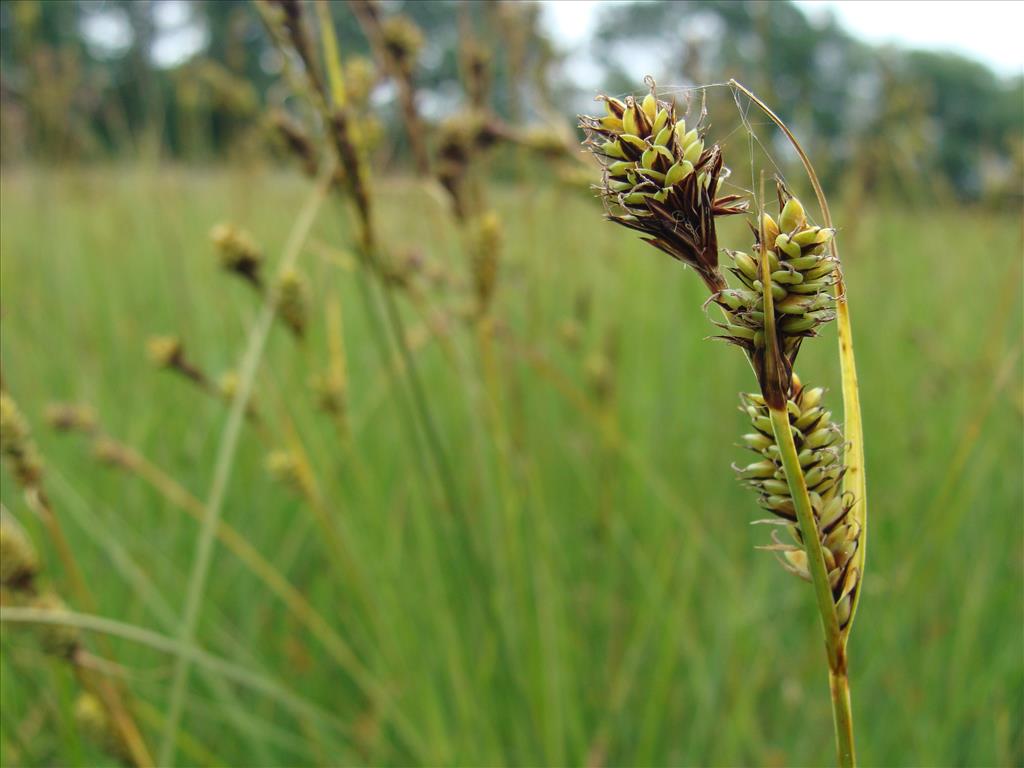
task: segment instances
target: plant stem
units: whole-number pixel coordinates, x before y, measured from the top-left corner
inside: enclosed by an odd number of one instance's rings
[[[839,767],[850,768],[855,764],[853,740],[852,718],[845,649],[837,619],[819,534],[803,473],[801,469],[786,410],[770,409],[771,422],[797,515],[825,637]]]
[[[835,671],[830,670],[829,680],[832,697],[833,714],[838,761],[841,768],[852,768],[856,765],[851,704],[848,676],[844,665],[843,670]]]
[[[808,565],[824,630],[830,669],[837,670],[840,653],[840,634],[819,533],[789,423],[788,413],[784,410],[770,409],[770,415],[773,429],[794,504],[808,560]]]
[[[766,344],[764,368],[759,373],[763,395],[768,406],[772,428],[796,513],[824,633],[829,671],[839,768],[853,768],[855,762],[845,646],[845,639],[841,632],[823,553],[820,534],[790,425],[787,400],[792,386],[791,373],[780,379],[782,361],[776,325],[771,276],[762,213],[759,217],[760,270],[763,287],[764,331]],[[764,199],[764,174],[761,176],[761,201]]]
[[[223,503],[231,473],[242,423],[266,342],[275,314],[273,294],[268,292],[255,322],[250,330],[248,344],[240,369],[239,382],[219,444],[210,491],[203,518],[187,589],[185,603],[177,640],[184,649],[193,645],[213,554],[215,534],[220,523]],[[176,660],[168,703],[168,711],[158,765],[169,766],[174,762],[178,732],[185,701],[192,657],[180,654]],[[330,163],[298,216],[290,234],[278,268],[280,275],[295,263],[322,203],[329,190],[335,166]]]

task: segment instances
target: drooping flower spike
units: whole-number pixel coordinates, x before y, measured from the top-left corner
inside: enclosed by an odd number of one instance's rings
[[[604,165],[603,181],[597,188],[607,204],[607,219],[646,235],[645,240],[694,269],[713,293],[727,287],[718,267],[718,245],[714,222],[715,217],[745,212],[747,205],[740,195],[718,195],[720,184],[728,176],[718,144],[706,147],[701,123],[688,129],[685,119],[676,119],[675,103],[657,99],[653,81],[647,80],[651,90],[639,103],[631,96],[623,100],[607,96],[598,97],[605,103],[607,113],[604,117],[580,116],[579,123],[586,133],[585,145]]]

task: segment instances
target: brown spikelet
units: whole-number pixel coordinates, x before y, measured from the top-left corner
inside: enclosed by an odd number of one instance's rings
[[[586,133],[585,145],[601,162],[605,169],[599,192],[606,202],[608,219],[645,235],[645,240],[695,270],[713,293],[727,286],[718,268],[718,246],[715,218],[744,212],[746,205],[738,195],[718,195],[721,182],[726,175],[720,148],[716,144],[706,148],[701,126],[687,130],[686,119],[676,120],[675,103],[660,100],[655,95],[653,90],[639,103],[632,96],[623,101],[605,96],[600,97],[606,105],[606,116],[580,116],[580,125]]]

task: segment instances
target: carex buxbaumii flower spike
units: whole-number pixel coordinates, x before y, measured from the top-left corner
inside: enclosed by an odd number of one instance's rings
[[[861,525],[850,513],[855,501],[852,494],[842,490],[842,480],[845,470],[843,459],[843,434],[822,404],[824,389],[805,387],[793,376],[793,393],[787,403],[788,421],[807,488],[821,545],[839,628],[844,630],[850,619],[853,601],[860,579],[859,567],[854,556],[860,544]],[[758,504],[778,518],[761,522],[781,523],[792,538],[792,542],[781,541],[776,530],[772,534],[772,544],[761,548],[779,553],[785,570],[811,582],[806,548],[782,460],[781,450],[774,435],[768,407],[761,394],[748,393],[741,395],[741,408],[750,418],[754,431],[743,436],[743,446],[759,455],[758,461],[735,469],[743,482],[758,494]]]
[[[603,95],[598,98],[606,105],[606,116],[580,116],[579,122],[586,134],[585,144],[604,165],[602,183],[597,187],[607,206],[607,219],[643,233],[647,241],[694,269],[713,293],[725,289],[726,285],[718,267],[718,244],[714,218],[746,211],[746,204],[738,194],[718,195],[720,184],[727,174],[719,145],[706,146],[701,121],[689,128],[685,119],[677,119],[675,104],[656,98],[653,80],[647,79],[651,91],[639,102],[631,95],[622,100]]]
[[[859,594],[865,543],[863,503],[846,487],[848,443],[821,403],[823,390],[804,387],[792,369],[803,341],[836,316],[836,296],[842,284],[830,228],[811,226],[800,202],[778,183],[779,220],[760,210],[752,253],[730,252],[740,288],[730,288],[719,266],[715,217],[745,211],[745,202],[736,195],[717,196],[724,169],[720,146],[706,147],[703,132],[676,120],[674,105],[658,99],[650,79],[651,92],[641,102],[604,97],[608,115],[579,118],[587,134],[585,144],[605,166],[600,190],[608,207],[608,218],[646,235],[645,240],[694,268],[712,293],[708,303],[716,303],[723,311],[722,337],[744,349],[758,381],[761,392],[740,396],[755,431],[744,436],[746,446],[760,455],[759,460],[737,470],[742,480],[758,493],[758,503],[778,517],[773,521],[788,529],[792,542],[782,541],[776,533],[767,549],[777,552],[786,569],[812,582],[825,638],[839,764],[845,768],[855,764],[853,733],[845,646]]]
[[[742,284],[742,288],[721,290],[713,298],[727,313],[728,321],[718,325],[723,331],[722,338],[743,348],[751,359],[763,389],[768,386],[765,357],[767,348],[765,336],[764,287],[761,258],[767,259],[775,319],[774,330],[784,372],[783,390],[789,390],[793,367],[803,339],[817,335],[818,327],[835,319],[834,302],[831,290],[835,282],[835,260],[826,250],[834,231],[808,224],[802,204],[779,182],[777,186],[780,212],[778,223],[767,213],[762,214],[761,227],[753,227],[755,239],[753,252],[729,251],[733,266],[730,270]]]

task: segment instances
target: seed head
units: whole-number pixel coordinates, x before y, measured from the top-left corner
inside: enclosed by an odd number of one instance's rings
[[[705,146],[702,126],[689,127],[684,119],[676,119],[675,104],[660,100],[655,95],[653,81],[648,81],[653,90],[638,103],[632,96],[622,100],[607,96],[599,97],[606,105],[606,116],[580,116],[580,125],[586,133],[585,145],[604,165],[603,179],[598,188],[608,207],[607,217],[612,221],[643,233],[648,242],[695,269],[712,291],[719,291],[726,287],[718,268],[718,251],[715,217],[743,212],[746,207],[738,195],[718,196],[720,183],[727,175],[719,145]]]
[[[491,87],[492,56],[490,49],[475,39],[465,40],[461,51],[461,62],[466,91],[469,98],[469,102],[474,108],[481,109],[485,108],[489,98]]]
[[[90,406],[71,403],[50,403],[46,409],[45,418],[48,424],[57,431],[66,432],[82,432],[87,434],[95,432],[97,425],[97,419],[94,411]]]
[[[114,727],[106,708],[99,698],[87,692],[81,692],[76,700],[74,707],[74,718],[77,726],[82,733],[101,749],[121,759],[126,759],[131,755],[125,743]]]
[[[237,373],[230,370],[225,372],[218,377],[217,384],[218,389],[223,399],[229,402],[233,400],[237,392],[239,380]]]
[[[448,119],[442,124],[439,132],[437,173],[440,182],[452,198],[456,217],[463,221],[471,209],[464,183],[473,154],[488,149],[502,138],[507,136],[501,125],[479,110],[475,110],[458,114]]]
[[[73,656],[79,645],[80,636],[77,627],[65,624],[49,623],[40,623],[36,627],[36,635],[42,649],[45,653],[64,658],[69,658]],[[29,603],[29,607],[49,612],[62,612],[67,610],[67,606],[59,596],[51,592],[46,592],[34,597]]]
[[[276,306],[278,316],[293,333],[300,339],[304,336],[308,321],[309,305],[309,287],[306,278],[297,269],[288,269],[279,277],[276,296]]]
[[[834,300],[831,290],[835,282],[835,260],[826,251],[834,230],[811,226],[807,221],[802,205],[780,185],[779,192],[781,214],[777,223],[768,213],[764,213],[759,227],[754,227],[755,241],[752,253],[728,252],[734,266],[730,270],[743,285],[738,289],[723,289],[713,299],[731,314],[729,322],[719,325],[723,330],[722,338],[744,348],[755,363],[755,370],[762,370],[757,362],[765,353],[764,287],[762,280],[762,251],[770,273],[776,334],[785,369],[791,372],[803,339],[817,335],[818,327],[835,319]],[[761,243],[762,229],[764,234],[764,248]]]
[[[92,446],[92,452],[95,459],[101,463],[111,466],[124,466],[129,462],[123,446],[113,439],[106,436],[101,435],[94,440]]]
[[[346,60],[343,67],[344,71],[344,81],[348,98],[355,107],[365,107],[369,100],[370,95],[380,79],[380,74],[372,61],[363,56],[352,56]]]
[[[0,516],[0,585],[13,591],[22,592],[30,589],[34,578],[39,568],[38,558],[32,544],[23,530],[12,517],[5,513]]]
[[[317,151],[304,128],[283,110],[278,109],[273,112],[271,120],[273,126],[290,152],[298,158],[302,165],[304,173],[308,176],[315,176],[318,165],[318,156]]]
[[[310,385],[316,397],[317,403],[321,410],[333,416],[343,415],[345,411],[346,395],[346,389],[344,379],[335,374],[314,375],[310,381]]]
[[[261,287],[260,271],[263,260],[262,250],[249,233],[229,223],[220,223],[211,230],[210,236],[216,248],[222,268],[238,275],[256,287]]]
[[[546,157],[557,158],[565,155],[567,151],[567,144],[564,136],[552,128],[544,126],[529,128],[519,133],[516,138],[519,143],[533,151]]]
[[[151,336],[147,341],[147,353],[153,364],[159,368],[169,368],[174,367],[178,361],[182,360],[184,355],[183,344],[179,336]]]
[[[409,17],[400,14],[390,16],[381,22],[381,32],[383,44],[396,70],[404,77],[411,77],[424,43],[423,33],[420,29]]]
[[[860,544],[860,526],[850,513],[854,500],[852,495],[841,491],[843,474],[843,435],[822,405],[823,389],[805,388],[794,376],[794,394],[787,402],[789,421],[820,537],[833,596],[841,628],[848,622],[853,595],[859,583],[860,574],[852,564],[854,554]],[[760,394],[741,395],[741,408],[751,420],[755,432],[743,436],[744,445],[759,457],[752,464],[735,468],[742,482],[758,494],[758,504],[783,521],[792,541],[784,542],[773,532],[773,544],[763,548],[778,553],[785,569],[810,581],[802,535],[765,400]]]
[[[481,315],[491,303],[496,285],[502,236],[502,227],[500,218],[495,211],[489,211],[479,217],[476,223],[475,240],[473,251],[473,277],[477,303],[477,310]]]
[[[304,487],[304,480],[300,462],[292,453],[286,450],[275,450],[267,454],[265,461],[265,469],[273,479],[295,490],[301,491]]]
[[[32,438],[28,424],[13,399],[5,392],[0,392],[0,453],[8,462],[11,472],[19,483],[26,488],[32,488],[38,485],[42,475],[42,462]]]

